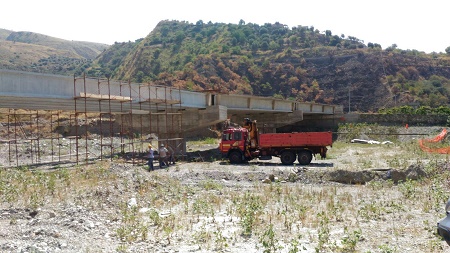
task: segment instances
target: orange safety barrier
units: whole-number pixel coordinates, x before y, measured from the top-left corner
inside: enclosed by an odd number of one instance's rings
[[[446,154],[450,154],[450,147],[436,148],[432,148],[427,146],[426,143],[436,143],[442,141],[445,137],[447,133],[447,129],[443,129],[441,133],[435,137],[431,139],[421,139],[419,140],[419,144],[422,150],[429,153],[435,153]]]

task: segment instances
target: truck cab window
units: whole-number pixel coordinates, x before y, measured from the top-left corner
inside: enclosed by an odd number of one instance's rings
[[[232,133],[224,133],[222,137],[222,140],[226,141],[231,140],[232,140]]]
[[[242,138],[242,133],[240,132],[235,132],[234,134],[234,138],[232,139],[237,140],[241,140]]]

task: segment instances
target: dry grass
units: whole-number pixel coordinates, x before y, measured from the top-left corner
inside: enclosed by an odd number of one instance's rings
[[[438,163],[446,159],[440,156],[422,153],[409,145],[393,145],[387,153],[384,146],[355,146],[337,142],[330,153],[332,161],[342,159],[342,164],[353,170],[364,169],[386,165],[401,168],[418,161],[426,163],[430,177],[419,181],[407,181],[397,185],[390,181],[373,181],[366,185],[310,184],[276,182],[269,184],[259,182],[247,183],[219,181],[208,179],[190,183],[171,177],[172,173],[200,173],[212,170],[215,165],[206,163],[198,164],[182,164],[169,171],[160,170],[150,174],[141,168],[123,171],[106,162],[72,168],[56,168],[48,172],[32,171],[25,168],[0,171],[0,199],[3,207],[48,208],[55,204],[73,202],[99,213],[106,212],[109,219],[119,221],[117,226],[113,227],[118,251],[128,252],[135,242],[145,242],[153,238],[183,252],[200,248],[207,252],[238,251],[247,250],[254,252],[433,252],[444,250],[446,246],[435,234],[435,224],[444,215],[443,208],[448,197],[448,182],[449,172],[439,168]],[[137,205],[130,206],[128,200],[135,197]],[[261,168],[254,167],[249,170],[257,170]]]

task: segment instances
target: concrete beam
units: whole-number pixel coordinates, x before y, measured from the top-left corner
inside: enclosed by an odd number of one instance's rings
[[[191,131],[213,125],[227,120],[227,107],[218,105],[214,106],[210,106],[205,109],[188,109],[183,112],[183,131]]]
[[[252,120],[256,120],[259,128],[263,127],[272,128],[272,129],[296,123],[303,120],[303,111],[294,111],[287,113],[269,113],[271,112],[263,113],[243,113],[235,112],[229,115],[229,117],[232,123],[236,123],[241,125],[245,118],[249,118]]]
[[[179,109],[200,109],[219,105],[224,106],[231,110],[253,113],[258,112],[287,113],[300,110],[305,114],[318,114],[331,115],[343,112],[343,106],[320,104],[246,95],[226,94],[217,94],[187,91],[164,86],[149,84],[131,83],[119,81],[101,79],[44,74],[0,69],[0,106],[6,108],[40,109],[49,110],[75,110],[74,97],[78,101],[77,111],[104,111],[121,112],[133,109],[150,110],[163,110],[175,107]],[[105,106],[109,106],[109,102],[113,103],[107,111]],[[104,104],[100,110],[100,100]]]
[[[261,97],[246,95],[241,95],[217,94],[215,97],[216,104],[226,106],[229,110],[246,111],[252,113],[256,111],[271,112],[282,112],[303,111],[303,114],[319,114],[330,115],[342,112],[344,106],[335,105],[319,104],[313,103],[279,99],[271,97]]]

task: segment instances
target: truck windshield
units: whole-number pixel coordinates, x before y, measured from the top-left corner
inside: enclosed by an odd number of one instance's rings
[[[234,132],[230,133],[223,133],[222,138],[223,141],[236,140],[241,140],[242,138],[242,132]]]
[[[232,140],[232,133],[224,133],[222,139],[224,141]]]
[[[242,132],[233,132],[229,133],[223,133],[222,136],[222,140],[225,141],[238,141],[242,140]]]

